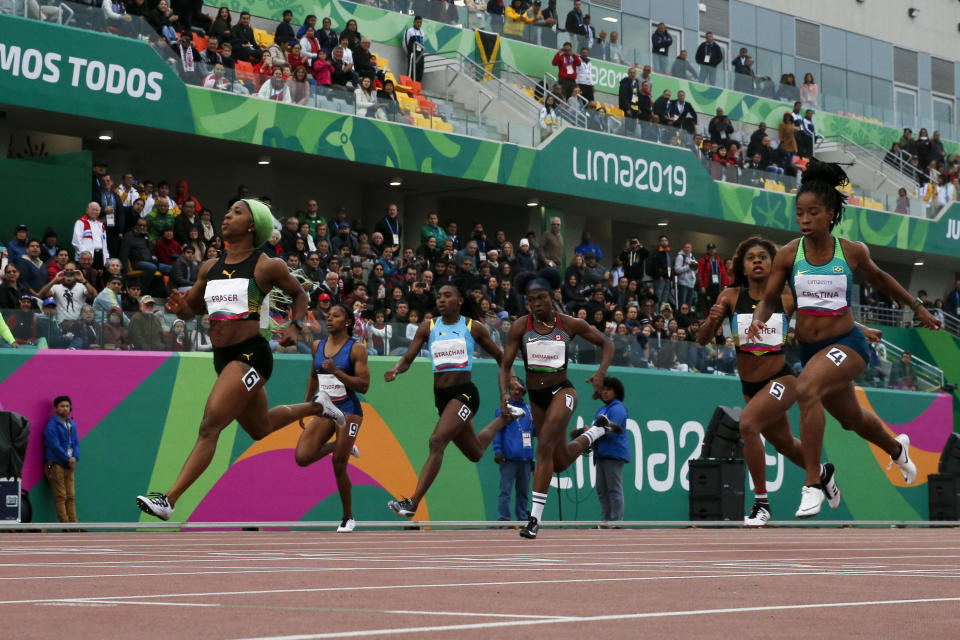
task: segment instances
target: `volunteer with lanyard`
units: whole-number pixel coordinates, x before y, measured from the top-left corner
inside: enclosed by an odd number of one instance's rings
[[[907,486],[916,482],[917,469],[909,456],[909,437],[904,433],[893,438],[876,415],[863,409],[855,394],[854,381],[864,370],[869,359],[869,348],[864,334],[854,323],[850,303],[854,271],[894,299],[915,311],[915,319],[924,327],[938,329],[941,324],[892,277],[873,262],[866,245],[834,237],[833,229],[841,220],[847,196],[837,189],[848,184],[848,177],[839,165],[813,161],[805,172],[796,199],[796,221],[804,237],[789,242],[775,257],[771,275],[747,333],[749,341],[760,344],[770,329],[767,324],[775,309],[785,284],[789,282],[796,301],[798,313],[796,332],[800,345],[803,368],[796,386],[797,401],[801,412],[800,434],[806,475],[797,517],[809,517],[818,514],[825,495],[820,485],[820,461],[825,423],[824,408],[846,428],[885,451],[899,468]]]
[[[804,459],[800,441],[792,436],[787,412],[796,400],[796,378],[786,363],[783,347],[789,320],[795,309],[793,296],[785,290],[776,298],[766,332],[758,341],[751,341],[746,337],[753,318],[753,313],[765,291],[777,249],[771,241],[753,236],[740,243],[733,257],[734,283],[721,293],[698,334],[698,343],[705,345],[711,340],[720,324],[726,318],[730,319],[737,355],[737,369],[740,375],[742,392],[746,405],[740,420],[740,431],[744,444],[744,458],[754,484],[755,498],[754,505],[743,523],[750,528],[764,526],[773,517],[766,489],[766,458],[764,439],[772,444],[776,450],[800,468],[804,468]],[[833,509],[839,507],[842,494],[836,485],[834,465],[828,462],[820,466],[820,485]],[[874,340],[880,340],[881,332],[864,328]]]
[[[421,28],[423,18],[419,15],[414,17],[413,24],[404,34],[403,43],[404,48],[408,55],[408,75],[418,82],[422,81],[424,62],[424,35]]]
[[[434,397],[439,419],[429,440],[429,455],[420,472],[414,493],[408,498],[388,501],[388,507],[396,514],[410,519],[414,516],[421,501],[439,472],[446,447],[452,441],[471,462],[478,462],[498,431],[514,418],[523,413],[520,409],[504,401],[502,415],[498,416],[478,433],[474,432],[472,420],[480,405],[479,391],[471,379],[472,359],[477,343],[499,363],[503,355],[482,323],[476,320],[476,305],[472,297],[466,297],[455,285],[447,283],[438,290],[436,304],[441,316],[421,323],[404,356],[384,374],[385,382],[391,382],[408,369],[424,344],[428,345],[434,376]],[[462,311],[473,317],[464,317]]]
[[[533,539],[537,537],[552,475],[565,469],[599,438],[607,433],[621,431],[621,426],[610,424],[604,416],[598,417],[594,424],[568,443],[564,443],[566,428],[577,407],[577,392],[566,376],[571,341],[578,336],[603,349],[601,363],[595,374],[586,380],[593,385],[595,398],[601,397],[604,377],[613,357],[614,350],[612,341],[583,320],[559,313],[553,306],[553,292],[561,287],[561,277],[555,269],[547,268],[537,273],[525,272],[516,277],[514,285],[519,293],[526,295],[529,314],[515,320],[508,337],[499,374],[502,405],[508,405],[513,364],[518,352],[522,352],[535,431],[538,441],[532,496],[531,514],[527,524],[519,531],[522,537]]]
[[[345,417],[321,390],[312,402],[268,408],[268,400],[264,385],[272,373],[273,359],[269,344],[260,332],[261,310],[267,295],[275,286],[292,299],[292,322],[284,331],[279,343],[284,346],[295,346],[307,309],[307,295],[281,259],[270,258],[257,250],[272,234],[274,220],[267,205],[254,199],[241,199],[232,204],[221,226],[221,235],[230,247],[221,257],[208,260],[200,267],[195,285],[184,295],[174,288],[168,296],[166,306],[182,320],[189,320],[206,311],[209,315],[214,367],[217,377],[206,403],[197,441],[172,486],[166,493],[153,493],[137,496],[137,503],[141,510],[163,520],[169,519],[179,498],[199,477],[212,461],[220,432],[235,420],[256,441],[299,419],[322,414],[343,427]]]
[[[352,511],[352,486],[347,467],[350,454],[360,457],[355,442],[364,417],[358,393],[365,393],[369,390],[370,376],[367,361],[367,352],[363,344],[352,337],[355,321],[353,312],[344,303],[336,303],[330,309],[326,319],[327,337],[313,343],[313,364],[308,379],[305,402],[314,397],[318,391],[324,392],[344,415],[345,423],[339,424],[327,416],[316,416],[305,425],[301,418],[300,424],[305,428],[296,446],[295,459],[298,465],[307,466],[332,453],[333,469],[343,509],[343,518],[336,532],[352,532],[356,525]],[[337,440],[329,442],[335,434]]]

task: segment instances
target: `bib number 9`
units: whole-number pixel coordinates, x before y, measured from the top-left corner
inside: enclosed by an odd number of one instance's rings
[[[360,427],[359,423],[351,422],[349,425],[349,432],[348,430],[349,437],[356,437],[358,433]]]
[[[242,381],[247,391],[250,391],[260,382],[261,378],[258,372],[253,368],[252,368],[243,376]]]

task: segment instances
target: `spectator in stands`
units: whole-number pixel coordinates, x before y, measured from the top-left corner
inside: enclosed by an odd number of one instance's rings
[[[123,278],[119,275],[112,275],[107,278],[106,287],[96,296],[93,302],[94,319],[101,324],[106,321],[110,310],[115,307],[122,307],[122,298]]]
[[[154,249],[157,257],[159,270],[165,275],[171,274],[173,264],[182,253],[182,248],[178,242],[174,239],[173,228],[169,227],[164,229],[161,237],[156,241]]]
[[[641,85],[637,77],[636,67],[634,66],[629,69],[626,77],[622,78],[619,85],[618,106],[624,113],[624,133],[631,136],[635,134],[638,119],[647,119],[652,108],[649,97],[641,93]],[[640,118],[643,113],[647,118]]]
[[[791,102],[799,100],[800,96],[799,90],[796,86],[794,73],[786,73],[781,76],[780,81],[775,92],[776,99]]]
[[[786,158],[786,162],[789,163],[789,159],[794,155],[798,154],[799,150],[795,134],[795,130],[792,117],[790,113],[785,113],[778,127],[778,135],[780,142],[779,149]],[[763,138],[760,143],[763,144]]]
[[[180,210],[175,200],[170,195],[170,188],[169,183],[165,181],[160,181],[156,188],[156,194],[145,192],[146,200],[142,216],[146,216],[153,212],[157,202],[162,200],[167,202],[168,210],[171,215],[178,215]],[[144,185],[147,189],[152,183],[145,181]]]
[[[303,37],[308,27],[316,28],[317,17],[313,14],[309,14],[305,17],[303,25],[300,26],[295,35],[295,38],[298,40]],[[329,23],[329,18],[324,19]]]
[[[45,285],[38,293],[37,297],[42,299],[52,295],[56,302],[57,309],[56,321],[65,332],[78,321],[83,307],[87,299],[92,300],[97,296],[97,292],[74,262],[69,262],[63,272],[59,273],[55,279]]]
[[[107,350],[128,350],[130,346],[127,342],[124,323],[129,321],[118,306],[108,310],[107,319],[102,325],[103,348]]]
[[[308,65],[312,65],[313,61],[317,58],[318,53],[321,49],[321,45],[316,35],[313,27],[307,27],[303,36],[299,41],[301,55],[306,59]]]
[[[592,252],[597,260],[602,260],[603,256],[602,250],[592,242],[592,234],[588,231],[583,231],[581,239],[581,243],[575,247],[574,252],[585,257]],[[542,243],[541,244],[541,251],[543,250]]]
[[[960,279],[957,278],[954,289],[946,293],[944,297],[944,312],[953,316],[957,316],[960,309]]]
[[[671,66],[670,75],[681,79],[696,80],[698,79],[698,74],[687,58],[687,50],[681,50],[679,54]]]
[[[251,62],[253,65],[260,61],[263,53],[256,41],[254,33],[251,24],[251,16],[249,12],[243,11],[240,15],[238,23],[233,27],[231,41],[233,48],[233,54],[236,59]]]
[[[751,135],[746,151],[746,155],[752,158],[755,154],[759,152],[762,145],[763,138],[769,135],[767,130],[767,126],[765,122],[761,122],[756,130]]]
[[[553,95],[547,95],[539,114],[539,124],[543,138],[545,138],[559,127],[560,121],[557,111],[557,107],[556,100]]]
[[[671,101],[671,93],[669,89],[663,91],[662,95],[653,102],[653,106],[652,108],[653,114],[657,116],[659,122],[666,124],[671,123],[669,112]]]
[[[738,56],[730,62],[735,74],[734,85],[735,90],[745,92],[752,93],[754,88],[755,78],[755,72],[753,69],[753,61],[752,57],[748,56],[746,48],[741,48]]]
[[[695,132],[697,123],[697,115],[692,105],[685,101],[685,92],[681,89],[677,95],[677,99],[671,103],[668,109],[668,120],[677,128],[681,128],[692,135]]]
[[[339,38],[337,32],[333,30],[330,17],[324,17],[322,21],[320,30],[315,32],[320,45],[321,50],[325,51],[328,58],[332,55],[332,51],[339,44]],[[317,19],[314,16],[314,21]]]
[[[272,72],[271,79],[263,84],[257,94],[259,98],[290,104],[292,101],[290,90],[283,76],[283,72],[281,68],[275,67]]]
[[[725,262],[719,258],[716,245],[710,241],[707,245],[707,255],[699,261],[697,279],[704,305],[705,315],[714,304],[718,295],[728,284],[728,279]]]
[[[333,58],[331,61],[333,68],[331,75],[331,84],[337,86],[346,87],[348,82],[355,82],[356,73],[355,75],[353,64],[346,61],[344,56],[346,51],[342,46],[338,46],[333,51]]]
[[[525,25],[535,23],[540,14],[540,3],[525,6],[523,0],[512,0],[511,4],[505,8],[504,15],[504,20],[503,35],[509,37],[520,40],[524,39]]]
[[[160,320],[155,313],[155,299],[148,294],[139,299],[139,311],[132,316],[127,331],[127,337],[134,349],[144,351],[163,351],[169,349],[169,343],[166,337]]]
[[[561,219],[556,216],[550,218],[549,227],[542,235],[540,241],[540,256],[545,266],[547,266],[559,269],[563,262],[563,236],[561,232]]]
[[[6,248],[9,262],[16,263],[27,251],[28,226],[25,224],[18,224],[15,229],[15,237],[6,244]]]
[[[728,144],[730,136],[734,131],[733,125],[721,107],[717,107],[715,116],[710,121],[708,125],[708,132],[710,136],[710,140],[719,144]]]
[[[721,46],[714,42],[714,37],[712,32],[705,33],[705,41],[699,45],[695,55],[696,61],[700,68],[698,80],[702,83],[706,83],[712,85],[716,85],[716,69],[723,61],[723,54]]]
[[[375,226],[375,231],[380,232],[388,243],[396,250],[400,249],[403,238],[403,228],[402,223],[399,218],[399,211],[398,206],[394,203],[390,203],[387,207],[386,215],[377,222]]]
[[[573,48],[571,42],[565,42],[553,58],[552,65],[558,67],[558,79],[563,91],[563,98],[568,101],[577,82],[577,67],[581,65],[581,60],[577,55],[573,53]],[[570,15],[579,12],[580,0],[576,0],[574,4],[574,9],[568,15],[568,32],[569,28]]]
[[[19,279],[20,285],[24,291],[36,296],[48,280],[47,269],[41,257],[40,241],[31,238],[27,243],[26,252],[15,264],[19,273]],[[8,264],[13,264],[12,259]]]
[[[292,76],[287,82],[287,87],[290,93],[292,104],[306,105],[310,97],[311,92],[308,80],[308,73],[307,68],[303,66],[299,66],[294,69]]]
[[[660,22],[651,37],[654,68],[657,73],[665,74],[668,72],[669,56],[669,50],[673,43],[673,39],[671,35],[667,30],[665,24]]]
[[[377,91],[377,96],[379,105],[385,115],[387,120],[392,121],[399,121],[402,111],[398,99],[395,86],[392,80],[388,79],[384,81],[382,89]]]
[[[814,147],[818,137],[813,119],[814,113],[812,109],[807,109],[802,120],[800,134],[797,140],[798,148],[801,156],[805,158],[809,158],[813,157]]]
[[[697,298],[696,289],[696,278],[698,266],[698,262],[693,255],[691,242],[685,242],[682,247],[682,251],[677,254],[674,264],[674,269],[677,277],[678,295],[677,303],[681,306],[685,304],[690,308],[695,307]]]
[[[198,65],[202,60],[200,52],[193,46],[192,35],[191,31],[184,29],[178,40],[171,46],[173,53],[176,55],[177,67],[182,79],[189,84],[198,84],[200,79]]]
[[[759,152],[761,159],[761,170],[780,175],[784,175],[784,169],[776,163],[776,151],[772,146],[772,142],[770,136],[765,136],[762,140]]]
[[[149,291],[158,266],[153,246],[148,233],[148,224],[146,220],[142,219],[136,222],[133,230],[125,234],[121,244],[120,255],[121,262],[127,270],[142,271],[141,279],[143,287]]]
[[[155,242],[161,238],[166,229],[173,229],[175,221],[173,216],[169,211],[169,207],[166,199],[159,199],[156,204],[155,209],[145,216],[151,241]]]
[[[571,34],[577,38],[580,45],[583,46],[586,42],[587,31],[583,13],[581,0],[574,0],[573,7],[568,13],[565,20],[565,31]]]
[[[335,69],[326,51],[322,48],[318,53],[318,55],[312,66],[313,76],[316,84],[322,87],[329,87],[332,83],[332,75]]]
[[[213,70],[203,78],[202,87],[209,88],[225,91],[230,91],[232,85],[228,77],[226,77],[226,69],[220,61],[213,65]]]
[[[84,251],[90,251],[94,257],[94,264],[97,269],[102,268],[105,260],[109,258],[109,252],[105,227],[100,219],[101,207],[97,202],[90,202],[87,206],[85,215],[78,219],[74,225],[73,239],[72,243],[77,255]]]
[[[291,10],[287,9],[282,12],[282,20],[278,24],[274,33],[274,39],[277,44],[289,44],[297,39],[292,24],[293,14]]]
[[[375,117],[378,104],[377,97],[373,87],[373,82],[372,77],[361,74],[360,85],[354,92],[354,100],[357,114],[367,117]]]
[[[647,274],[651,277],[656,298],[660,303],[673,299],[669,294],[673,277],[674,257],[670,247],[669,240],[666,235],[660,235],[658,239],[658,247],[656,252],[652,253],[648,259]]]
[[[110,252],[115,254],[118,248],[120,239],[125,229],[125,217],[121,215],[121,207],[119,198],[114,191],[114,185],[112,179],[109,175],[104,175],[101,179],[101,189],[96,201],[100,207],[101,213],[100,220],[104,224],[107,237],[107,246]],[[42,245],[42,256],[44,248]]]
[[[347,37],[347,47],[353,50],[357,49],[361,44],[363,37],[359,32],[357,23],[355,19],[349,19],[341,35],[341,43],[343,36]]]
[[[818,107],[818,87],[815,82],[813,74],[808,72],[804,77],[803,83],[800,88],[799,98],[802,103],[814,108]]]
[[[914,366],[912,362],[912,352],[904,350],[901,355],[900,360],[894,363],[890,374],[890,381],[894,388],[898,389],[915,391],[917,386],[917,378]]]
[[[221,6],[218,10],[217,15],[211,27],[210,36],[217,38],[218,42],[223,43],[229,41],[232,37],[232,17],[229,8],[225,6]]]
[[[177,30],[181,28],[178,15],[173,13],[168,4],[167,0],[159,0],[154,9],[148,12],[146,18],[149,24],[153,26],[158,34],[162,36],[168,44],[172,44],[178,40]]]
[[[576,82],[584,98],[589,102],[594,100],[593,65],[589,58],[590,54],[589,48],[583,47],[580,51],[580,64],[576,70]],[[521,0],[515,0],[516,3]]]

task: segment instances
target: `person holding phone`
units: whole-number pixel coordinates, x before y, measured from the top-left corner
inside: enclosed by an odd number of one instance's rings
[[[573,48],[571,42],[565,42],[553,58],[552,65],[558,67],[558,81],[562,88],[564,101],[568,99],[576,86],[577,74],[577,68],[581,63],[580,58],[573,52]]]

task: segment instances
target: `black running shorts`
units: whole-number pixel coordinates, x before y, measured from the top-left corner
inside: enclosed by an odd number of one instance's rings
[[[434,387],[435,405],[439,415],[442,415],[448,403],[452,400],[456,400],[460,402],[468,408],[470,412],[469,416],[464,418],[464,420],[470,419],[478,411],[480,402],[479,392],[475,384],[471,383],[460,384],[448,387]]]
[[[262,379],[266,380],[271,377],[273,366],[273,356],[268,341],[259,334],[238,344],[213,349],[214,365],[218,376],[229,362],[238,361],[253,368]]]

